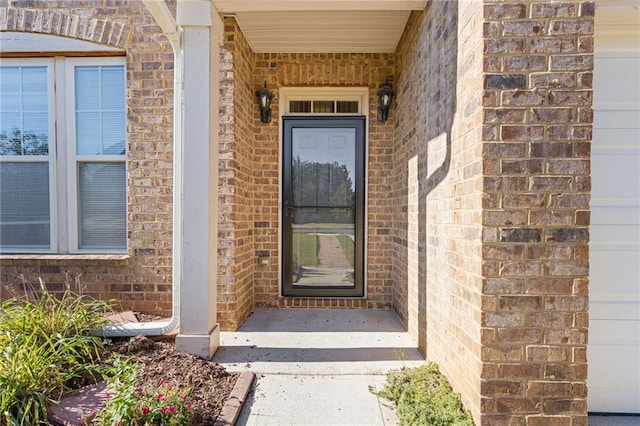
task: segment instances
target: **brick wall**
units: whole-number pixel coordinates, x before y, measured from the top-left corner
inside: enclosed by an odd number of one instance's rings
[[[430,2],[423,14],[412,14],[397,51],[397,123],[394,139],[394,267],[394,306],[429,358],[438,362],[479,424],[495,425],[586,424],[586,373],[589,194],[589,158],[592,116],[591,107],[593,2],[527,2],[509,4],[489,2]]]
[[[394,138],[393,172],[394,238],[394,306],[427,357],[438,363],[476,420],[480,419],[481,406],[479,397],[481,368],[480,351],[481,270],[482,146],[480,127],[481,120],[482,68],[482,34],[475,29],[481,28],[482,6],[479,2],[430,2],[424,12],[412,14],[397,49],[397,122]]]
[[[484,150],[483,273],[485,277],[482,320],[483,360],[483,423],[499,425],[530,424],[586,425],[586,353],[588,318],[588,299],[587,295],[590,179],[590,143],[592,127],[593,2],[533,2],[510,4],[486,2],[484,34],[485,39]]]
[[[273,118],[270,124],[261,123],[257,114],[255,118],[255,189],[258,199],[255,210],[255,243],[257,255],[271,258],[270,266],[257,266],[255,276],[256,304],[260,306],[314,307],[342,307],[371,308],[390,307],[392,300],[391,262],[393,250],[391,244],[391,207],[389,198],[393,126],[393,117],[385,123],[377,123],[375,116],[378,101],[376,93],[379,86],[394,74],[394,56],[390,54],[361,54],[333,53],[309,54],[255,53],[254,58],[254,90],[261,88],[266,80],[270,90],[275,94],[272,103]],[[278,131],[279,117],[278,113],[279,103],[278,89],[285,86],[369,86],[370,106],[368,151],[368,242],[367,299],[278,298],[278,281],[279,219],[279,152],[281,144]]]
[[[129,251],[126,259],[108,256],[3,256],[0,262],[0,282],[5,285],[19,285],[25,280],[35,285],[40,276],[52,291],[63,291],[65,279],[73,283],[77,278],[87,294],[104,299],[118,299],[124,308],[169,315],[171,308],[172,254],[172,186],[173,53],[170,44],[140,1],[90,0],[75,1],[65,0],[0,0],[0,30],[33,32],[70,37],[104,44],[126,50],[127,65],[127,98],[128,120],[127,124],[128,160],[127,166]],[[167,3],[175,10],[175,0]]]
[[[255,304],[261,306],[335,307],[394,307],[429,358],[439,363],[479,425],[586,425],[586,372],[590,139],[592,129],[593,3],[537,1],[506,3],[487,0],[483,2],[429,2],[425,11],[411,15],[396,54],[253,54],[233,19],[226,19],[226,39],[221,58],[220,231],[218,306],[223,328],[236,328]],[[168,314],[171,306],[171,212],[173,60],[171,48],[140,2],[108,0],[0,0],[0,29],[48,33],[104,43],[126,50],[128,89],[128,257],[73,258],[62,256],[2,256],[0,282],[15,285],[43,277],[54,291],[62,291],[64,281],[79,278],[91,296],[119,299],[126,308]],[[370,97],[368,179],[368,299],[278,298],[280,136],[278,129],[279,87],[308,86],[367,86]],[[375,121],[377,87],[392,75],[397,95],[386,124]],[[254,92],[266,81],[274,94],[272,124],[260,123]],[[257,257],[270,258],[270,265],[257,265]]]
[[[253,54],[246,39],[233,18],[226,18],[225,23],[225,42],[221,49],[221,74],[220,78],[221,96],[219,168],[218,247],[218,321],[223,329],[236,329],[253,309],[254,303],[253,275],[256,262],[254,246],[254,210],[255,198],[253,168],[254,146],[254,118],[259,113],[252,85],[253,71]]]
[[[220,197],[219,222],[218,308],[220,325],[225,329],[235,329],[254,307],[254,299],[262,306],[387,307],[391,305],[391,207],[387,197],[390,187],[393,118],[383,124],[375,121],[378,86],[394,73],[393,55],[386,54],[253,54],[246,40],[233,19],[226,19],[226,42],[221,51]],[[80,277],[86,293],[96,297],[119,300],[123,308],[168,315],[171,311],[172,152],[173,58],[171,47],[141,2],[91,0],[79,2],[61,1],[14,0],[1,3],[0,24],[6,30],[40,32],[98,42],[124,49],[127,58],[128,148],[128,210],[129,248],[127,257],[94,256],[82,259],[78,256],[3,256],[1,281],[5,284],[19,285],[24,279],[34,284],[41,276],[53,291],[62,291],[64,282]],[[368,299],[282,299],[278,298],[279,238],[279,148],[277,87],[316,85],[368,86],[370,90],[369,180]],[[254,93],[266,79],[275,91],[273,123],[261,124]],[[269,266],[257,265],[258,256],[271,259]],[[175,10],[175,1],[168,4]]]

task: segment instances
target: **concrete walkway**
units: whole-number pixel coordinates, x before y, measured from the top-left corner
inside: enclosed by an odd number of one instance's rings
[[[318,244],[318,263],[317,267],[301,265],[299,277],[295,285],[316,286],[343,286],[352,284],[354,270],[349,261],[336,235],[330,234],[317,234]]]
[[[318,266],[328,268],[349,268],[350,264],[336,235],[318,235],[318,242],[319,246],[318,255]]]
[[[213,358],[230,371],[252,370],[257,376],[257,380],[240,416],[239,425],[397,425],[397,417],[389,402],[372,394],[369,389],[380,390],[384,384],[386,372],[406,366],[411,367],[425,363],[422,356],[394,312],[385,310],[263,309],[254,312],[237,332],[221,332],[221,347]]]
[[[394,312],[383,310],[259,309],[250,316],[237,332],[221,332],[221,347],[213,358],[230,371],[250,370],[256,373],[257,379],[238,421],[239,425],[396,425],[398,421],[394,410],[389,402],[372,394],[369,389],[380,390],[385,382],[385,374],[391,370],[422,365],[425,361]],[[589,416],[589,426],[640,426],[640,416]]]

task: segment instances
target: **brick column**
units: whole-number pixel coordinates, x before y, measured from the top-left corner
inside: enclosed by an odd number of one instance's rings
[[[484,119],[484,163],[483,250],[482,379],[482,425],[587,425],[586,353],[588,318],[588,258],[590,178],[590,142],[592,129],[593,3],[573,1],[559,3],[537,1],[507,4],[485,1]]]

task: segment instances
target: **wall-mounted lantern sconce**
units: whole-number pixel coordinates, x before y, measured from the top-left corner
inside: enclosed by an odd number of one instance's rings
[[[387,81],[384,86],[381,87],[377,93],[379,100],[379,105],[377,111],[377,120],[380,122],[385,122],[387,119],[387,115],[392,99],[395,94],[389,82]]]
[[[256,92],[256,95],[258,99],[261,115],[261,121],[264,123],[270,123],[272,113],[270,108],[271,102],[273,98],[273,94],[267,89],[267,83],[265,80],[264,88]]]

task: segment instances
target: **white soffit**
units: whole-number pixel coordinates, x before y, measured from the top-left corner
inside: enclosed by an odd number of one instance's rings
[[[300,11],[321,10],[422,10],[425,6],[428,0],[212,0],[216,8],[221,13],[253,12],[260,11],[289,11],[296,10]]]
[[[254,52],[260,53],[269,52],[311,53],[331,52],[342,53],[379,53],[394,52],[405,26],[411,10],[421,10],[425,7],[427,0],[212,0],[220,14],[235,17]]]
[[[303,52],[307,53],[328,52],[393,52],[403,31],[410,12],[406,11],[314,11],[310,12],[246,12],[237,14],[236,18],[254,52]]]

